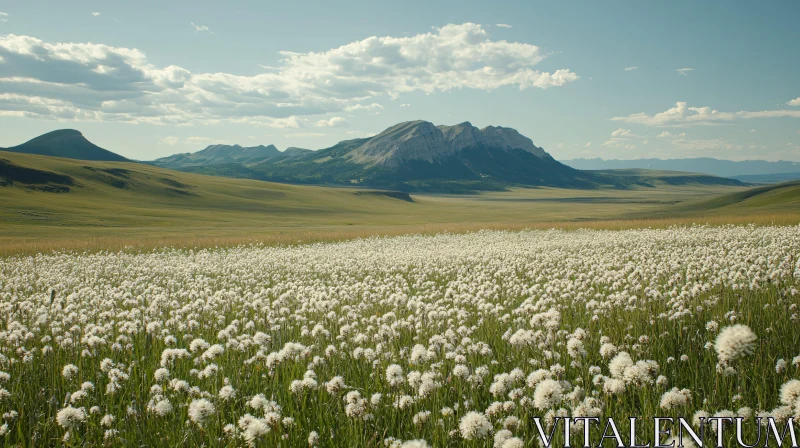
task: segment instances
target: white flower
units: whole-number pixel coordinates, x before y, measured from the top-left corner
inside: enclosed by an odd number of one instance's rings
[[[87,419],[83,408],[75,408],[71,406],[68,406],[58,411],[56,417],[56,421],[62,428],[69,429],[76,427]]]
[[[800,380],[792,379],[782,385],[780,389],[780,402],[785,405],[793,406],[800,397]]]
[[[161,367],[163,368],[158,368],[154,373],[154,378],[156,382],[160,383],[168,380],[169,378],[169,373],[168,369]]]
[[[263,419],[252,419],[247,426],[242,436],[246,443],[250,446],[255,446],[260,439],[268,433],[270,432],[270,428]]]
[[[537,385],[534,394],[534,406],[538,409],[543,410],[551,408],[561,402],[562,398],[562,388],[558,381],[550,379],[545,379]]]
[[[224,385],[219,391],[219,396],[221,400],[227,401],[233,399],[236,395],[236,391],[233,387],[229,385]]]
[[[687,406],[691,401],[691,392],[687,389],[680,390],[676,387],[662,394],[660,405],[661,409],[670,410],[678,407]]]
[[[342,376],[335,376],[328,381],[325,386],[328,393],[334,394],[347,387]]]
[[[387,366],[386,373],[386,379],[390,386],[396,387],[403,384],[405,380],[402,369],[399,365],[395,364]]]
[[[212,403],[206,399],[196,399],[191,402],[189,406],[188,415],[193,422],[201,426],[205,421],[215,413],[215,409]]]
[[[401,448],[429,448],[429,446],[425,440],[408,440],[410,441],[405,441],[401,446]]]
[[[309,434],[308,439],[308,443],[309,447],[313,447],[318,445],[320,440],[318,433],[315,431],[311,431]]]
[[[101,420],[101,426],[102,426],[107,428],[112,426],[115,420],[114,416],[110,414],[106,414]]]
[[[714,347],[721,362],[726,363],[731,362],[744,356],[752,354],[755,349],[755,344],[758,338],[747,325],[737,324],[722,329],[716,339]]]
[[[68,364],[63,367],[62,371],[62,375],[65,379],[70,380],[74,375],[78,373],[78,367],[73,364]]]
[[[462,438],[468,440],[483,439],[487,437],[492,427],[485,415],[474,411],[471,411],[462,417],[459,423],[459,430]]]
[[[630,356],[627,352],[619,352],[609,363],[609,370],[611,374],[614,378],[620,379],[624,377],[625,370],[634,365],[633,361]]]

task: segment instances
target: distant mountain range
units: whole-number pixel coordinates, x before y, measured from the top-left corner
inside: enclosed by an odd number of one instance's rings
[[[779,182],[796,179],[800,179],[800,162],[782,161],[772,162],[761,160],[734,161],[711,158],[663,159],[640,159],[624,160],[592,158],[593,159],[580,159],[564,160],[563,163],[577,169],[585,170],[636,169],[683,171],[703,173],[716,176],[734,178],[749,182]]]
[[[331,147],[315,151],[291,148],[279,153],[263,150],[257,153],[260,160],[249,162],[234,159],[233,153],[253,152],[239,146],[212,146],[191,155],[183,155],[178,161],[172,156],[148,162],[158,166],[175,168],[192,172],[291,183],[316,184],[357,185],[406,191],[444,191],[497,190],[509,185],[516,185],[591,188],[614,182],[602,175],[582,172],[559,163],[541,148],[535,146],[530,139],[509,128],[490,126],[480,130],[467,122],[452,126],[438,126],[426,121],[411,121],[395,125],[373,137],[343,141]],[[224,149],[225,158],[211,157]]]
[[[194,153],[182,153],[158,159],[150,163],[162,167],[174,169],[183,169],[196,166],[212,165],[241,164],[249,165],[263,163],[276,158],[283,159],[312,151],[311,150],[291,147],[282,152],[273,145],[266,146],[262,145],[251,147],[243,147],[239,145],[230,145],[216,144]]]
[[[79,131],[70,129],[58,130],[47,133],[14,147],[0,149],[6,151],[30,154],[52,156],[75,159],[98,161],[128,161],[127,158],[102,148],[88,141]]]
[[[511,186],[573,188],[579,189],[649,187],[659,184],[744,185],[741,181],[706,175],[633,170],[591,171],[579,170],[559,162],[528,138],[511,128],[490,126],[480,129],[467,122],[451,126],[438,126],[426,121],[411,121],[395,125],[372,137],[343,141],[331,147],[314,151],[300,148],[290,148],[281,152],[274,145],[246,147],[238,145],[212,145],[198,152],[178,154],[143,163],[176,170],[212,175],[288,183],[356,186],[408,192],[432,191],[458,193],[485,190],[501,190]],[[44,135],[6,151],[99,161],[129,161],[122,156],[98,147],[85,139],[78,130],[59,130]]]

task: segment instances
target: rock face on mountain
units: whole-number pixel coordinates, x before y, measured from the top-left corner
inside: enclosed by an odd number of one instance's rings
[[[512,185],[581,188],[593,188],[605,182],[600,176],[576,170],[560,163],[526,137],[511,128],[490,126],[480,129],[467,122],[451,126],[438,126],[426,121],[410,121],[395,125],[372,137],[343,141],[331,147],[314,151],[291,147],[282,153],[253,162],[243,158],[231,162],[230,154],[216,163],[197,157],[209,151],[211,147],[194,154],[175,155],[193,160],[180,160],[178,165],[165,164],[167,158],[154,161],[158,165],[206,174],[248,178],[290,183],[314,184],[354,185],[405,191],[467,192],[481,190],[500,190]],[[241,153],[247,148],[235,147]]]
[[[124,157],[102,148],[92,143],[84,137],[80,131],[68,129],[54,131],[44,134],[18,146],[7,148],[0,148],[6,151],[84,160],[101,161],[129,161]]]
[[[396,167],[411,161],[424,161],[430,163],[440,162],[468,148],[476,148],[519,149],[530,153],[538,157],[544,157],[548,154],[543,149],[536,147],[530,139],[521,135],[515,129],[490,126],[481,130],[467,122],[451,126],[437,126],[425,121],[413,121],[398,124],[371,138],[365,143],[351,152],[350,156],[355,163]]]
[[[152,162],[153,164],[168,168],[180,168],[203,165],[219,165],[236,163],[247,164],[251,164],[263,162],[272,157],[280,156],[281,152],[273,145],[266,146],[262,145],[251,147],[243,147],[239,145],[227,145],[218,144],[211,145],[200,151],[193,153],[174,154],[174,155],[158,159]]]

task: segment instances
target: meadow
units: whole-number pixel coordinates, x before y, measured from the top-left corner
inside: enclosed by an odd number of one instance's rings
[[[705,428],[709,441],[720,428],[705,425],[704,416],[742,416],[749,424],[743,436],[752,444],[760,434],[755,418],[771,416],[780,422],[800,415],[800,335],[799,331],[800,226],[681,226],[624,230],[487,230],[463,234],[412,235],[289,246],[245,245],[225,248],[51,253],[0,258],[0,305],[4,317],[0,334],[0,434],[5,445],[94,446],[225,446],[393,447],[460,446],[512,448],[538,446],[534,415],[552,425],[556,417],[591,416],[627,421],[627,417],[682,416]]]
[[[71,178],[69,185],[29,184],[20,181],[4,186],[0,181],[0,256],[65,250],[136,250],[163,247],[217,247],[259,242],[272,245],[334,241],[379,235],[399,235],[411,233],[468,232],[484,229],[507,229],[588,228],[621,229],[645,227],[666,227],[673,224],[730,224],[791,225],[800,223],[800,184],[792,183],[756,188],[709,185],[691,181],[691,176],[680,172],[681,185],[670,180],[670,173],[629,170],[623,173],[645,180],[650,185],[633,188],[584,190],[543,188],[515,188],[502,192],[484,192],[476,194],[413,194],[404,199],[364,189],[292,185],[191,174],[131,162],[93,162],[13,153],[0,151],[0,172],[4,165],[12,170],[34,169],[46,178]],[[63,192],[46,191],[55,187]]]

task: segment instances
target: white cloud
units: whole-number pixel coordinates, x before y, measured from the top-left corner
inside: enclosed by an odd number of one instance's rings
[[[591,147],[592,143],[590,142],[588,142],[583,146],[587,147]]]
[[[611,135],[612,138],[628,138],[635,137],[635,134],[628,130],[622,128],[618,128],[618,129],[612,132]]]
[[[659,138],[666,139],[687,137],[685,132],[679,134],[675,134],[668,131],[663,131],[656,137]]]
[[[164,137],[160,139],[159,143],[161,144],[173,146],[177,144],[181,140],[177,137],[173,136],[167,136],[169,137]]]
[[[5,22],[8,20],[9,14],[4,12],[0,12],[0,22]]]
[[[789,101],[786,103],[791,106],[800,106],[800,97],[797,98]]]
[[[376,102],[381,98],[396,98],[408,92],[434,93],[460,89],[492,90],[503,87],[515,87],[519,89],[558,87],[577,80],[579,76],[567,69],[546,72],[535,70],[535,66],[548,56],[535,45],[491,39],[485,29],[476,23],[442,26],[432,32],[406,37],[372,37],[323,52],[296,53],[281,52],[282,59],[276,71],[250,76],[243,76],[227,73],[193,73],[176,65],[157,67],[140,50],[89,43],[50,43],[28,36],[0,35],[0,115],[58,119],[141,122],[168,124],[210,123],[227,120],[277,127],[288,127],[276,120],[295,120],[301,116],[359,110],[377,111],[383,108]]]
[[[194,28],[197,31],[201,31],[199,32],[205,31],[209,31],[209,28],[206,26],[202,25],[198,25],[193,22],[190,22],[190,23]]]
[[[361,110],[372,111],[379,111],[384,109],[384,107],[377,103],[372,103],[367,105],[361,104],[357,104],[346,106],[343,110],[350,112],[355,111]]]
[[[626,67],[625,66],[624,71],[633,71],[638,69],[638,67],[636,66],[632,66],[630,67]]]
[[[186,139],[186,143],[193,144],[199,144],[208,143],[212,141],[212,139],[208,137],[196,136],[191,136]]]
[[[728,123],[736,120],[758,118],[791,117],[800,118],[800,110],[778,110],[756,111],[722,112],[706,107],[688,107],[687,102],[678,102],[675,107],[671,108],[666,111],[651,115],[644,113],[637,113],[622,117],[613,117],[612,120],[641,125],[658,127],[704,125],[714,125]]]
[[[506,28],[512,28],[512,26],[508,24],[500,23],[501,24],[496,24],[497,27]]]
[[[410,104],[406,103],[402,104],[400,104],[401,109],[402,108],[406,108],[411,106]]]
[[[317,127],[343,127],[349,124],[346,119],[337,116],[332,118],[328,120],[324,119],[318,121],[315,125]]]
[[[676,72],[680,74],[685,76],[689,74],[688,73],[695,70],[694,68],[678,68],[680,69],[676,69]]]
[[[96,17],[101,15],[101,13],[99,12],[92,12],[92,16],[95,16]]]

